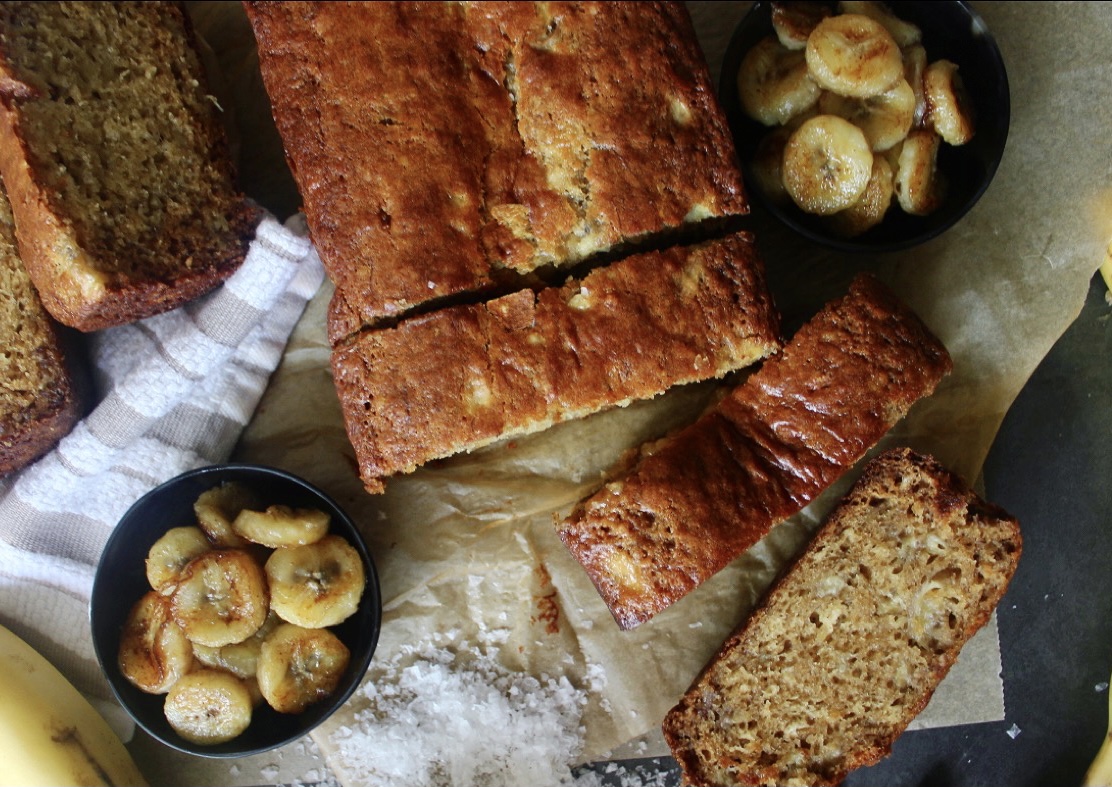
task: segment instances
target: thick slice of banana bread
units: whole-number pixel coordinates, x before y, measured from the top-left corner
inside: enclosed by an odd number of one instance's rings
[[[512,286],[536,268],[560,267],[707,220],[720,220],[748,212],[732,139],[714,94],[709,71],[682,2],[509,3],[346,3],[246,2],[258,44],[262,72],[315,242],[336,288],[328,332],[334,344],[358,330],[407,313],[425,302]]]
[[[877,762],[924,707],[970,637],[988,621],[1014,574],[1023,547],[1018,523],[1004,511],[979,499],[964,482],[931,458],[898,448],[874,459],[787,574],[780,578],[740,629],[722,647],[663,721],[663,732],[690,785],[836,785],[854,768]]]
[[[771,527],[800,511],[860,459],[917,400],[931,392],[952,367],[948,353],[915,314],[873,277],[859,276],[844,297],[827,305],[795,334],[782,350],[690,426],[644,449],[644,457],[577,506],[557,527],[559,536],[589,575],[621,628],[633,628],[681,598],[763,538]]]
[[[498,439],[539,431],[553,424],[660,394],[672,386],[719,377],[764,358],[779,349],[779,321],[765,283],[764,269],[750,234],[737,233],[723,239],[626,257],[559,288],[521,291],[483,304],[453,307],[401,321],[396,327],[364,332],[332,353],[333,376],[364,484],[370,492],[383,491],[383,479],[433,460],[486,445]]]
[[[60,322],[87,331],[124,323],[175,307],[217,285],[240,265],[260,214],[236,190],[225,136],[187,20],[178,4],[111,2],[13,2],[0,4],[0,167],[15,217],[21,254],[46,307]]]
[[[19,469],[41,456],[72,428],[82,413],[84,388],[77,350],[43,307],[19,256],[9,204],[4,192],[0,188],[0,476]]]

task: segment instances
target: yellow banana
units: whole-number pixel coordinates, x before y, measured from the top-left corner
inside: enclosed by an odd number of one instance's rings
[[[1105,258],[1099,270],[1102,277],[1111,294],[1112,292],[1112,243],[1106,250]]]
[[[145,781],[123,744],[100,715],[62,674],[25,642],[0,625],[0,747],[3,766],[0,770],[0,785],[53,785],[146,785]]]
[[[1081,787],[1112,787],[1112,690],[1109,690],[1109,729],[1100,748],[1086,773]]]

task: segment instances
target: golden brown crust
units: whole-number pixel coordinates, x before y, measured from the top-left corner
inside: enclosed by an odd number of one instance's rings
[[[382,491],[382,480],[437,458],[472,449],[507,436],[536,431],[561,421],[659,394],[675,385],[718,377],[761,359],[779,348],[778,319],[764,281],[764,271],[751,236],[740,232],[724,239],[627,257],[560,288],[518,292],[480,305],[458,306],[402,321],[395,327],[365,332],[348,345],[333,350],[333,376],[364,483],[371,492]]]
[[[853,769],[878,762],[926,704],[968,640],[988,621],[1011,581],[1022,551],[1022,537],[1014,517],[977,497],[966,483],[930,457],[896,448],[875,458],[788,572],[775,582],[755,610],[712,658],[663,722],[664,735],[689,785],[836,785]]]
[[[740,215],[748,210],[732,143],[685,9],[680,3],[385,3],[335,4],[247,2],[258,42],[262,71],[314,239],[338,291],[329,316],[329,335],[334,344],[365,326],[403,315],[423,303],[466,293],[489,293],[504,281],[545,266],[563,266],[702,218]]]
[[[150,40],[151,58],[181,73],[182,99],[173,109],[179,118],[190,112],[187,129],[163,130],[165,138],[153,139],[143,120],[171,110],[162,98],[149,98],[150,107],[131,106],[132,116],[118,122],[137,126],[122,144],[106,128],[100,137],[74,130],[69,138],[48,139],[41,127],[47,106],[67,102],[38,83],[54,78],[34,70],[42,65],[22,62],[16,34],[30,38],[29,29],[50,47],[50,36],[70,37],[73,31],[52,30],[49,14],[40,19],[34,4],[10,3],[0,17],[6,40],[0,51],[0,165],[16,219],[22,257],[47,309],[62,323],[86,332],[129,322],[176,307],[217,286],[240,266],[262,213],[235,190],[233,168],[223,130],[210,102],[203,97],[205,78],[190,24],[176,3],[154,3],[131,8],[138,12],[120,26],[135,40]],[[139,67],[127,62],[111,63],[110,46],[91,44],[89,51],[97,51],[96,68],[74,68],[64,79],[104,78]],[[150,163],[169,156],[162,166],[149,164],[125,177],[121,144],[131,147],[146,134]],[[75,194],[92,186],[85,178],[104,178],[100,193],[108,204],[62,195],[66,178],[77,185],[67,188]],[[111,95],[114,85],[93,83],[71,88],[71,95]],[[112,14],[111,4],[70,4],[95,24],[96,13]],[[125,231],[104,224],[107,216],[135,218]],[[66,171],[75,161],[89,162],[70,178]],[[134,180],[109,184],[109,178]],[[114,161],[114,167],[90,162]]]
[[[633,628],[681,598],[756,543],[775,524],[797,513],[865,454],[918,398],[929,394],[952,366],[946,350],[921,321],[874,278],[858,277],[848,295],[829,305],[797,332],[784,349],[691,426],[652,446],[632,471],[621,475],[583,502],[557,528],[560,537],[587,572],[622,629]]]
[[[84,412],[87,395],[87,376],[84,366],[83,349],[78,338],[55,322],[43,306],[19,258],[10,208],[0,187],[0,347],[4,348],[0,354],[0,477],[20,469],[42,456],[69,432]]]
[[[78,345],[57,334],[51,343],[43,346],[40,357],[41,366],[47,371],[49,383],[43,386],[33,404],[17,413],[4,412],[0,407],[0,476],[19,470],[43,456],[71,431],[85,411],[87,391]],[[59,326],[51,326],[52,331],[58,330]]]

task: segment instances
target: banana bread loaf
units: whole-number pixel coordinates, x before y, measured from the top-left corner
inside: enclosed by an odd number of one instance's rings
[[[681,598],[755,544],[774,525],[797,513],[860,459],[919,398],[931,393],[952,365],[945,348],[907,307],[873,277],[857,277],[846,296],[826,306],[794,335],[784,349],[688,427],[646,448],[643,458],[580,504],[557,527],[559,536],[587,572],[621,629],[633,628]]]
[[[1023,544],[1017,522],[1004,511],[979,499],[966,484],[931,458],[900,448],[875,458],[787,574],[780,578],[737,633],[728,639],[662,723],[664,735],[689,785],[836,785],[853,769],[877,762],[924,707],[970,637],[985,624],[1003,596],[1019,561]]]
[[[124,323],[175,307],[217,285],[240,265],[260,214],[236,190],[224,133],[185,15],[176,3],[13,2],[0,4],[0,169],[11,201],[22,257],[47,309],[63,324],[87,331]]]
[[[482,304],[456,306],[403,320],[395,327],[365,331],[348,344],[332,350],[333,376],[364,484],[370,492],[383,491],[383,478],[409,471],[430,460],[477,448],[501,438],[538,431],[558,422],[660,394],[672,386],[717,377],[747,366],[779,349],[778,319],[765,283],[763,266],[750,235],[738,232],[721,240],[629,256],[558,288],[522,291]]]
[[[78,348],[44,309],[19,256],[9,202],[0,188],[0,476],[18,470],[41,456],[72,428],[82,413],[84,393]]]
[[[738,216],[748,210],[731,137],[715,98],[708,70],[683,3],[348,3],[246,2],[259,47],[262,74],[314,239],[336,289],[329,320],[329,337],[336,344],[358,330],[407,313],[422,304],[468,293],[473,300],[517,287],[534,270],[565,266],[706,220]]]

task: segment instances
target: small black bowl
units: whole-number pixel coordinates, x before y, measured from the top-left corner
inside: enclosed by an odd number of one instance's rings
[[[94,578],[90,614],[94,646],[98,660],[117,699],[141,728],[172,749],[211,758],[248,756],[274,749],[303,737],[342,706],[360,684],[377,645],[381,623],[381,598],[376,570],[365,542],[352,520],[329,496],[307,482],[287,472],[262,466],[231,464],[202,468],[181,474],[150,491],[131,506],[115,528],[104,549]],[[145,574],[145,559],[152,544],[170,528],[196,523],[192,504],[202,492],[228,481],[235,481],[256,492],[269,505],[275,504],[322,509],[331,515],[330,532],[343,536],[356,548],[365,563],[366,587],[357,612],[332,629],[351,651],[351,661],[335,693],[298,714],[280,714],[262,702],[255,710],[250,727],[233,741],[214,745],[199,745],[183,739],[171,728],[163,713],[164,696],[147,694],[134,686],[121,674],[117,660],[121,631],[130,609],[150,588]]]
[[[737,73],[745,53],[765,36],[772,35],[771,2],[756,2],[739,24],[725,52],[719,90],[720,100],[729,121],[750,194],[762,207],[800,235],[828,247],[851,252],[887,252],[909,248],[936,237],[957,223],[978,201],[992,181],[1004,151],[1010,125],[1010,94],[1006,69],[998,47],[982,19],[964,2],[890,2],[886,4],[899,17],[920,26],[929,63],[944,58],[956,63],[974,109],[977,126],[974,138],[964,146],[941,145],[938,168],[948,180],[948,195],[941,207],[928,216],[911,216],[894,204],[882,223],[859,236],[847,240],[831,232],[820,217],[807,214],[792,203],[782,204],[761,194],[751,167],[761,138],[771,130],[748,116],[741,107],[736,85]]]

